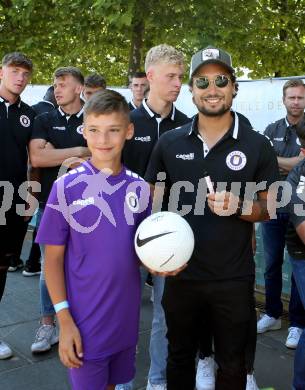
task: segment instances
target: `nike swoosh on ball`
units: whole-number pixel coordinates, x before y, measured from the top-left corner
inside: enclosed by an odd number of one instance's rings
[[[138,234],[137,241],[137,246],[140,247],[144,245],[153,240],[166,235],[174,233],[175,232],[167,232],[152,236],[142,239],[139,238],[139,236]]]

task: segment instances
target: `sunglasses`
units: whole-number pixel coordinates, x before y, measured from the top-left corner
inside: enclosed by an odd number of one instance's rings
[[[196,79],[195,80],[195,85],[200,89],[206,89],[209,87],[210,83],[214,83],[215,86],[219,88],[223,88],[226,87],[231,79],[228,77],[224,75],[217,75],[214,79],[210,79],[206,77],[200,77]]]

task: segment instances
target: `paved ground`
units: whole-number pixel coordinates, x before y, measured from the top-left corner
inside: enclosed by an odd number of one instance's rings
[[[35,356],[31,354],[30,348],[38,323],[38,281],[38,277],[23,277],[20,271],[9,275],[6,291],[0,306],[0,337],[9,343],[13,349],[15,354],[13,358],[5,361],[0,361],[0,390],[68,390],[69,388],[65,370],[59,362],[56,349],[43,355]],[[289,390],[291,382],[294,352],[284,347],[284,342],[287,335],[287,325],[285,322],[282,330],[268,333],[258,337],[255,375],[260,388],[272,387],[277,390]],[[148,352],[152,305],[149,298],[150,292],[147,287],[143,296],[140,333],[139,352],[137,356],[137,375],[135,381],[135,390],[145,389],[149,361]],[[27,252],[25,247],[23,255]]]

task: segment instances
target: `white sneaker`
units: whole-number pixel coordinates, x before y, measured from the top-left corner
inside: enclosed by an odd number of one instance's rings
[[[265,333],[266,331],[277,330],[281,329],[281,319],[276,319],[267,315],[268,314],[264,314],[259,320],[257,323],[257,333]]]
[[[213,358],[211,357],[207,357],[203,359],[199,359],[197,367],[196,380],[196,389],[199,390],[214,390],[215,388],[215,363]]]
[[[31,346],[31,349],[32,353],[36,353],[45,352],[51,349],[51,346],[59,342],[59,338],[57,330],[57,329],[55,325],[41,325],[37,331],[34,342]]]
[[[167,385],[166,383],[160,384],[151,384],[148,380],[146,390],[167,390]]]
[[[289,327],[288,330],[288,336],[285,343],[286,347],[292,349],[296,349],[301,335],[303,331],[303,329],[296,327]]]
[[[247,374],[247,381],[246,390],[259,390],[258,386],[257,385],[256,381],[253,374]]]
[[[13,353],[11,349],[5,342],[1,341],[0,342],[0,360],[7,359],[13,356]]]

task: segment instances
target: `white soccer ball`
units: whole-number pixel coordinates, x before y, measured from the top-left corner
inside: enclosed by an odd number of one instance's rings
[[[188,222],[178,214],[171,212],[158,212],[148,217],[139,225],[135,235],[135,249],[138,256],[144,265],[148,268],[158,272],[167,272],[174,271],[186,263],[190,258],[194,249],[194,234]]]

